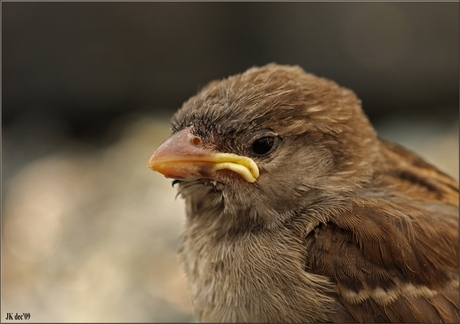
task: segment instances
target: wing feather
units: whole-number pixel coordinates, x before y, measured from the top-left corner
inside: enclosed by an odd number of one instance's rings
[[[306,254],[306,271],[329,277],[336,285],[336,311],[330,314],[330,319],[335,322],[459,322],[458,285],[458,183],[410,152],[392,143],[382,142],[384,154],[388,160],[388,167],[372,190],[364,189],[359,198],[350,198],[350,207],[340,214],[329,218],[328,222],[320,224],[305,237]]]

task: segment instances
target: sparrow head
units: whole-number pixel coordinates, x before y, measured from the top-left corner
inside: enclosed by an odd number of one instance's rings
[[[339,86],[334,82],[306,73],[298,66],[284,66],[271,64],[261,67],[254,67],[245,72],[220,81],[213,81],[185,103],[171,119],[173,134],[153,154],[149,162],[150,168],[178,181],[182,195],[194,201],[197,211],[203,199],[212,199],[216,211],[246,226],[276,226],[297,211],[331,195],[344,195],[366,184],[373,176],[375,163],[378,159],[377,140],[375,132],[362,111],[360,102],[353,92]],[[239,220],[234,217],[244,217],[246,221]]]

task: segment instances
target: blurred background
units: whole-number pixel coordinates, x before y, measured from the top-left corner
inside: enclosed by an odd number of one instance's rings
[[[169,134],[168,119],[181,104],[211,80],[242,72],[252,66],[273,62],[300,65],[307,71],[326,77],[354,90],[363,101],[363,108],[381,136],[404,145],[458,180],[458,122],[459,88],[458,52],[458,2],[446,3],[2,3],[2,278],[1,317],[4,322],[8,313],[30,314],[29,322],[195,322],[184,278],[177,256],[177,243],[184,220],[183,201],[176,197],[170,181],[147,169],[147,161],[153,151]]]

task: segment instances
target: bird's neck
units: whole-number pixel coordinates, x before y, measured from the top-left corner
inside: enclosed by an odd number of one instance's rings
[[[188,279],[189,289],[197,317],[201,321],[216,321],[231,322],[238,321],[251,322],[256,321],[261,322],[286,321],[301,322],[307,319],[314,322],[322,322],[327,320],[323,317],[332,300],[326,295],[332,288],[326,278],[308,273],[303,270],[305,262],[304,248],[298,235],[290,229],[284,228],[274,231],[264,230],[232,236],[222,236],[216,235],[220,229],[218,224],[208,224],[204,228],[202,221],[188,219],[184,233],[181,256]],[[291,296],[297,303],[289,302]]]

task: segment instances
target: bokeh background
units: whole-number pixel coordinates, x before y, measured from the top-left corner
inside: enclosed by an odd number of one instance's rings
[[[180,105],[209,81],[244,71],[251,66],[269,63],[298,64],[308,71],[331,79],[354,90],[363,101],[363,107],[381,136],[407,146],[458,180],[458,115],[459,93],[458,46],[458,2],[446,3],[2,3],[2,276],[1,317],[4,322],[7,313],[30,314],[30,322],[195,322],[183,274],[176,255],[178,238],[184,221],[183,203],[167,179],[147,169],[147,160],[156,147],[169,135],[168,119]]]

